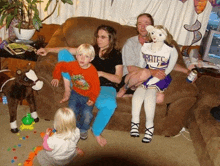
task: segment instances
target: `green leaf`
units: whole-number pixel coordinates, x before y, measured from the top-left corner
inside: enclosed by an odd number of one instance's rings
[[[19,34],[20,32],[22,22],[19,22],[18,24]]]
[[[2,16],[0,20],[0,25],[3,25],[5,18],[6,16],[7,18],[7,14],[6,14],[2,15]]]
[[[71,5],[73,5],[73,4],[72,0],[61,0],[64,4],[67,3]]]
[[[42,24],[40,19],[34,18],[33,19],[33,25],[35,28],[35,29],[39,31],[40,29],[41,26],[42,28]]]
[[[73,5],[73,4],[72,0],[66,0],[66,4],[67,3],[71,5]]]
[[[6,19],[6,28],[8,29],[10,25],[12,20],[13,20],[14,16],[12,15],[8,15],[8,17]]]
[[[47,11],[50,4],[51,4],[52,0],[49,0],[47,3],[45,8],[44,11]]]

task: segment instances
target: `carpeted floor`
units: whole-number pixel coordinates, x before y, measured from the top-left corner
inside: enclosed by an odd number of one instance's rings
[[[174,137],[167,137],[154,135],[152,142],[149,144],[143,144],[141,141],[143,135],[138,138],[131,138],[128,132],[105,130],[102,135],[107,138],[108,144],[104,147],[100,147],[97,143],[91,131],[90,130],[88,139],[84,141],[80,140],[78,145],[85,153],[84,157],[76,157],[75,162],[71,165],[84,166],[90,165],[103,166],[101,165],[108,166],[125,166],[131,165],[144,166],[199,166],[199,164],[192,142],[181,135]],[[42,142],[40,135],[41,132],[45,132],[46,128],[53,127],[53,121],[46,121],[40,118],[40,122],[36,123],[33,130],[24,130],[19,132],[19,134],[14,134],[10,132],[8,106],[0,103],[0,117],[2,137],[0,143],[1,148],[0,155],[0,166],[6,166],[23,165],[28,158],[30,153],[33,152],[36,146],[41,146]],[[18,106],[18,118],[17,122],[19,127],[21,124],[21,120],[29,111],[29,106]],[[186,132],[182,133],[189,139],[190,135]],[[34,160],[34,166],[38,166],[37,160]]]

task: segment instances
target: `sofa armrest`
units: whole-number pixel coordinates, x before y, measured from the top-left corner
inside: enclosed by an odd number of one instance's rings
[[[176,71],[172,71],[171,73],[172,81],[168,88],[165,91],[165,98],[164,102],[168,104],[169,103],[171,103],[181,98],[190,97],[196,97],[198,94],[198,90],[195,84],[194,83],[190,83],[186,81],[186,79],[187,75],[184,73]]]
[[[196,84],[199,90],[199,92],[205,94],[203,93],[214,94],[217,96],[220,96],[220,79],[218,78],[217,78],[210,76],[206,75],[202,75],[201,77],[196,80]]]

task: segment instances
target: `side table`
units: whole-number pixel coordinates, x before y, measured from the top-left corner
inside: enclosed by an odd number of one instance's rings
[[[24,67],[29,63],[30,63],[32,68],[36,67],[35,66],[36,60],[37,62],[38,55],[33,52],[34,51],[30,52],[26,51],[24,54],[18,55],[11,55],[10,53],[3,49],[0,49],[0,69],[4,69],[7,68],[14,72],[18,69]]]

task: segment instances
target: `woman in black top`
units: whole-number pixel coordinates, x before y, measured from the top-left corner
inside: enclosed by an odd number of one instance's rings
[[[105,138],[101,136],[101,134],[108,123],[115,110],[117,106],[116,97],[117,92],[116,91],[116,84],[119,84],[121,81],[123,72],[122,61],[122,56],[119,51],[115,49],[116,39],[116,33],[115,29],[110,26],[104,25],[100,25],[97,29],[94,35],[96,39],[94,47],[95,49],[96,55],[93,61],[91,62],[97,69],[100,81],[101,89],[99,96],[96,101],[95,105],[99,110],[92,126],[92,130],[95,136],[98,143],[102,146],[106,145],[107,142]],[[70,95],[70,80],[64,76],[64,80],[65,90],[64,96],[61,102],[64,102],[68,100]],[[40,48],[37,53],[44,56],[49,52],[59,52],[62,48]],[[66,48],[72,55],[76,54],[76,48]],[[75,58],[69,57],[73,60]]]

